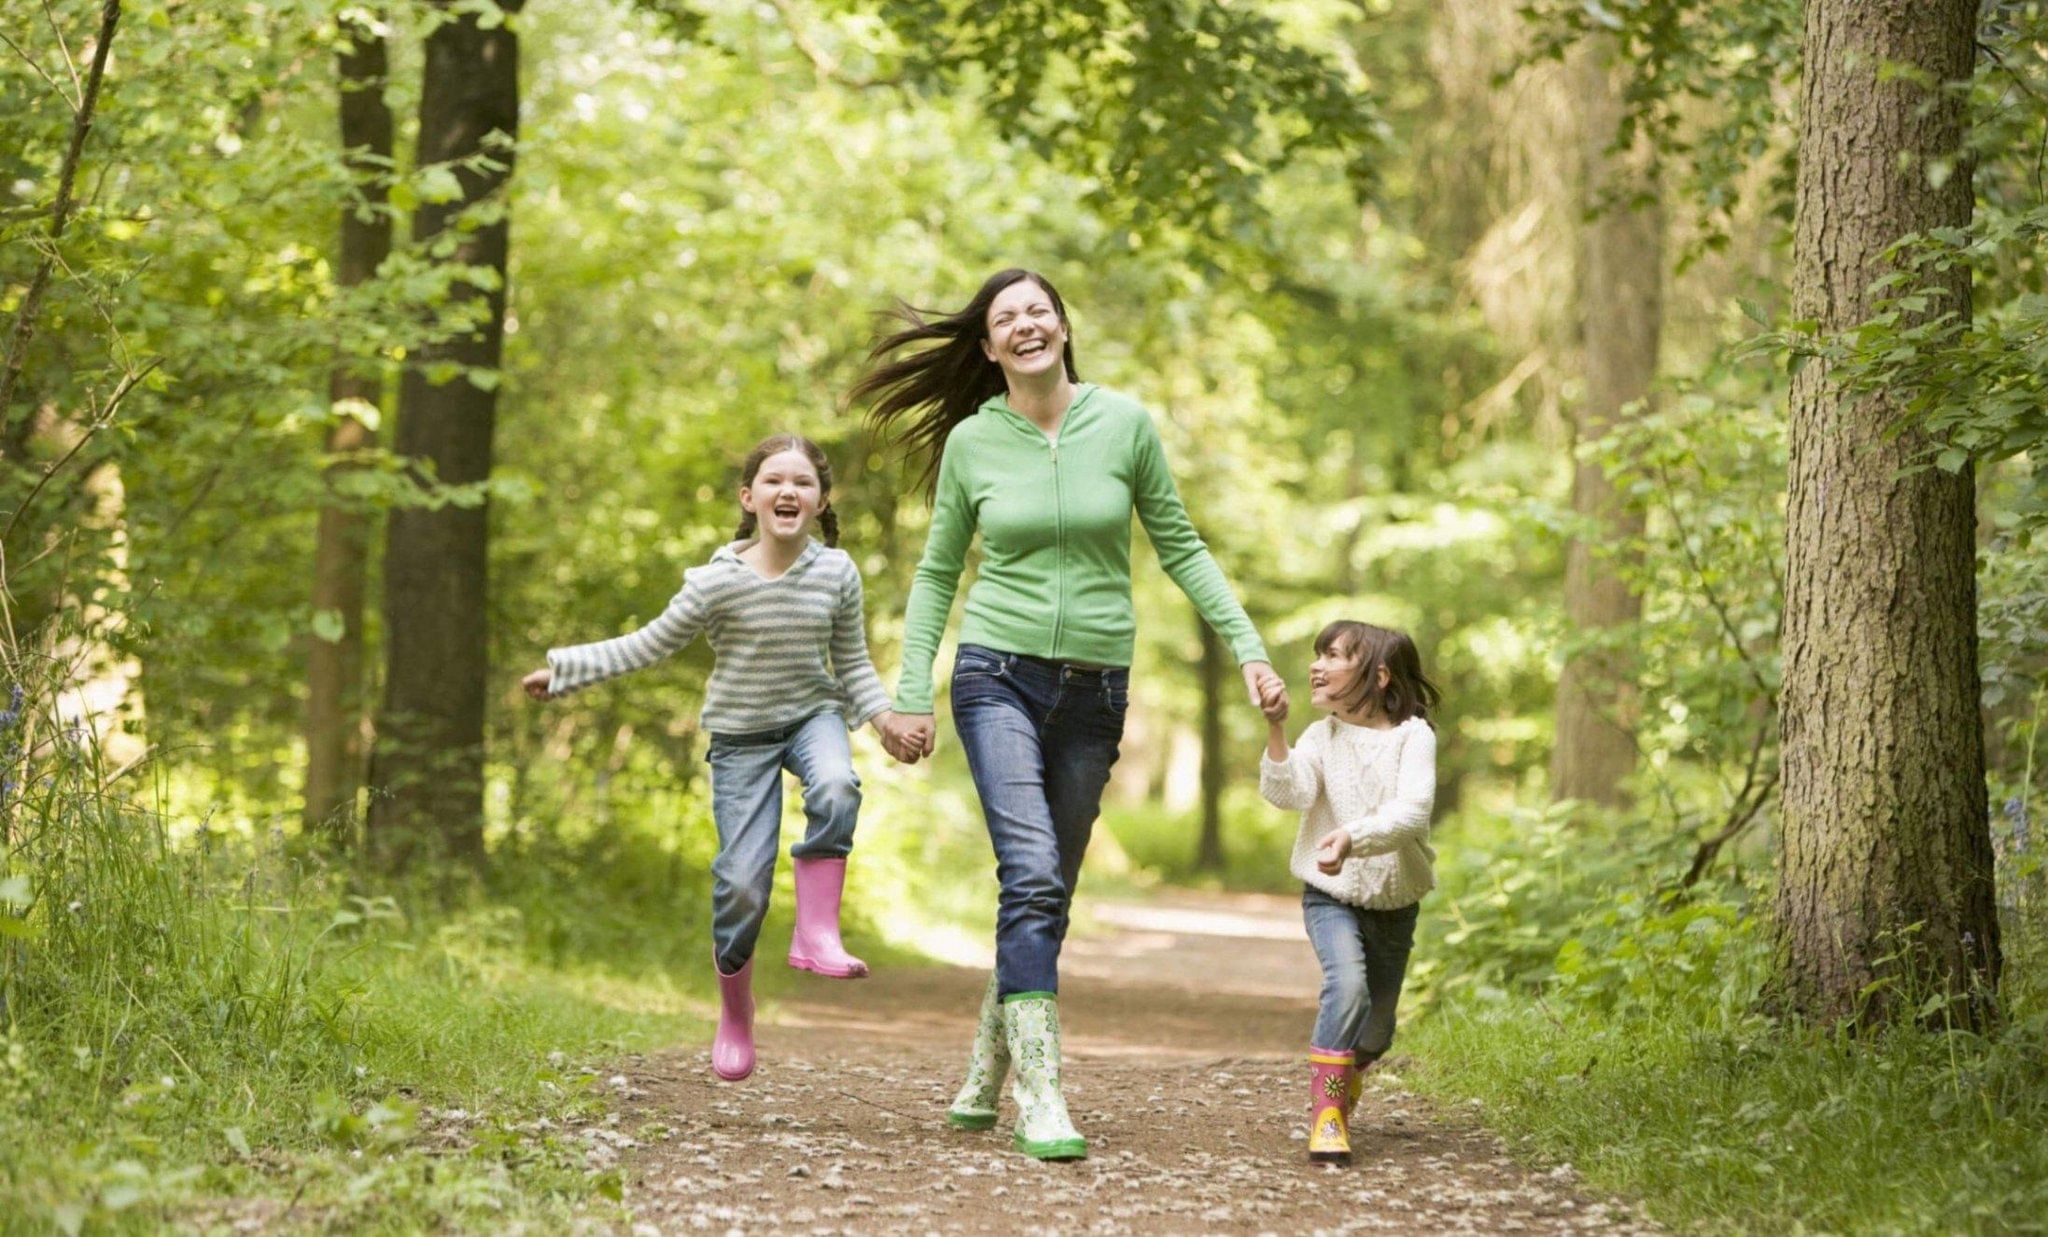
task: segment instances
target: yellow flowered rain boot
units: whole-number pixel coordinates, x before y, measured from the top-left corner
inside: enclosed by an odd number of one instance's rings
[[[1348,1138],[1347,1100],[1353,1071],[1353,1054],[1349,1051],[1334,1051],[1312,1047],[1310,1053],[1312,1096],[1311,1123],[1308,1155],[1313,1163],[1350,1163],[1351,1153]]]

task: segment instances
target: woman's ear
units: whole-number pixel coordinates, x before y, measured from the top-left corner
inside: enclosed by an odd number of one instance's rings
[[[1383,662],[1377,666],[1377,673],[1376,677],[1378,690],[1385,691],[1389,687],[1391,680],[1391,673],[1388,666]]]

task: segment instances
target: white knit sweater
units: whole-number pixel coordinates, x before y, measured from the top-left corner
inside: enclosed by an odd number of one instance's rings
[[[1427,843],[1435,789],[1435,732],[1426,721],[1414,718],[1385,730],[1345,723],[1332,715],[1307,727],[1284,763],[1261,758],[1260,794],[1274,806],[1303,812],[1290,863],[1292,875],[1344,902],[1372,909],[1395,909],[1413,904],[1434,886],[1433,865],[1435,853]],[[1336,876],[1325,875],[1316,868],[1314,851],[1318,841],[1340,827],[1352,837],[1351,855]]]

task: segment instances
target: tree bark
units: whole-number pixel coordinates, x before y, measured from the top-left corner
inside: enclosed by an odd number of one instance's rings
[[[1196,867],[1203,871],[1220,871],[1224,865],[1221,819],[1221,800],[1226,778],[1223,711],[1227,676],[1231,663],[1226,646],[1199,615],[1195,616],[1201,642],[1200,677],[1202,699],[1201,716],[1200,812],[1201,820]]]
[[[400,506],[389,517],[384,565],[386,680],[373,766],[368,838],[375,859],[390,871],[443,857],[481,864],[485,697],[487,677],[487,511],[483,503]],[[394,448],[413,462],[416,481],[457,487],[484,482],[490,473],[497,384],[479,385],[463,373],[450,378],[434,371],[450,364],[495,377],[501,354],[509,230],[503,191],[513,168],[509,140],[517,135],[517,39],[505,24],[485,28],[474,11],[440,0],[441,21],[426,42],[417,160],[421,166],[450,163],[463,192],[455,201],[423,203],[413,216],[412,237],[438,260],[482,274],[458,277],[454,295],[480,311],[476,328],[419,350],[401,376]],[[496,162],[490,169],[452,164],[485,153]],[[506,16],[517,14],[521,0],[499,0]]]
[[[1662,319],[1664,226],[1647,142],[1639,137],[1625,149],[1614,149],[1623,112],[1608,38],[1595,37],[1577,53],[1583,203],[1595,213],[1581,230],[1579,296],[1585,392],[1575,416],[1575,437],[1583,445],[1609,434],[1629,408],[1648,397],[1656,369]],[[1567,550],[1564,608],[1569,632],[1596,642],[1569,655],[1560,674],[1551,773],[1552,796],[1618,806],[1625,801],[1623,782],[1635,766],[1636,689],[1628,655],[1597,643],[1605,632],[1638,619],[1642,602],[1622,577],[1629,545],[1642,533],[1643,513],[1616,491],[1598,460],[1579,460],[1573,469],[1572,504],[1575,515],[1597,534],[1573,539]]]
[[[340,634],[331,640],[314,635],[308,657],[307,763],[304,820],[307,831],[340,842],[352,838],[362,777],[363,683],[363,616],[372,517],[362,507],[332,492],[333,483],[357,464],[351,457],[376,445],[376,430],[348,409],[357,402],[381,410],[385,393],[378,369],[344,353],[337,358],[329,385],[335,417],[325,439],[330,495],[319,513],[312,592],[313,609],[340,617]],[[338,55],[340,140],[352,176],[351,199],[341,214],[336,283],[340,293],[370,280],[391,252],[392,226],[387,205],[395,123],[383,96],[388,70],[385,40],[367,23],[343,18],[347,42]]]
[[[1988,1018],[2000,963],[1978,693],[1972,471],[1899,473],[1926,445],[1916,432],[1887,436],[1903,407],[1891,393],[1847,393],[1820,360],[1802,367],[1792,383],[1782,738],[1783,793],[1776,923],[1783,1005],[1807,1018],[1872,1024],[1914,1015],[1928,994],[1963,996],[1946,1017],[1968,1024]],[[1795,245],[1795,318],[1816,322],[1824,338],[1857,327],[1876,309],[1871,282],[1897,268],[1884,251],[1906,234],[1970,223],[1972,179],[1961,159],[1966,113],[1953,92],[1934,94],[1915,81],[1962,82],[1972,74],[1975,5],[1969,0],[1808,0]],[[1959,264],[1946,272],[1922,268],[1913,282],[1941,290],[1932,312],[1970,313],[1968,272]],[[1928,163],[1956,169],[1937,185]]]

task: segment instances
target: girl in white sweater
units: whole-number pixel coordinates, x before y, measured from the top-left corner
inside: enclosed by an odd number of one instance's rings
[[[1312,703],[1330,714],[1308,727],[1290,753],[1280,721],[1271,722],[1260,777],[1261,795],[1274,806],[1303,812],[1289,869],[1304,882],[1304,920],[1324,973],[1319,1012],[1311,1041],[1312,1121],[1308,1155],[1318,1162],[1349,1162],[1348,1123],[1364,1074],[1391,1046],[1398,1001],[1422,896],[1433,886],[1434,853],[1427,841],[1435,788],[1435,732],[1427,718],[1441,695],[1423,674],[1416,646],[1406,634],[1360,622],[1339,620],[1317,635],[1311,673]]]

